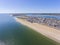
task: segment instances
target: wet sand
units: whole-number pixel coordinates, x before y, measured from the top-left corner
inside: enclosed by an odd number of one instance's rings
[[[29,27],[42,34],[43,35],[44,35],[49,38],[59,43],[60,43],[60,30],[55,29],[44,25],[35,23],[31,23],[25,20],[17,18],[15,18],[16,20],[17,21],[24,25],[28,26]]]

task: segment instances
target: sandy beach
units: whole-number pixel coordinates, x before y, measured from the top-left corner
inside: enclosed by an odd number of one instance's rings
[[[17,22],[18,22],[29,27],[42,34],[43,35],[44,35],[49,38],[59,43],[60,43],[60,30],[55,29],[44,25],[35,23],[31,23],[25,20],[17,18],[15,18]]]

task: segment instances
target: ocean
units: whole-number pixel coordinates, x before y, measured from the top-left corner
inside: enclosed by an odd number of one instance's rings
[[[8,14],[0,14],[0,45],[58,45],[58,43],[42,35],[30,28],[25,26],[26,25],[23,25],[17,22],[13,17]]]

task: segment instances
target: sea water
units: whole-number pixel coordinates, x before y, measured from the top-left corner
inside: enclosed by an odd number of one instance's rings
[[[60,15],[26,15],[28,16],[37,17],[48,18],[54,18],[60,20]]]
[[[0,14],[0,45],[55,45],[57,44],[53,41],[45,37],[40,34],[25,26],[19,23],[11,16],[7,14]]]

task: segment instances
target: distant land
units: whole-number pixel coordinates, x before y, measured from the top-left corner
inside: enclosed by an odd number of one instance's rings
[[[60,15],[60,13],[12,13],[14,17],[15,16],[26,15]]]

